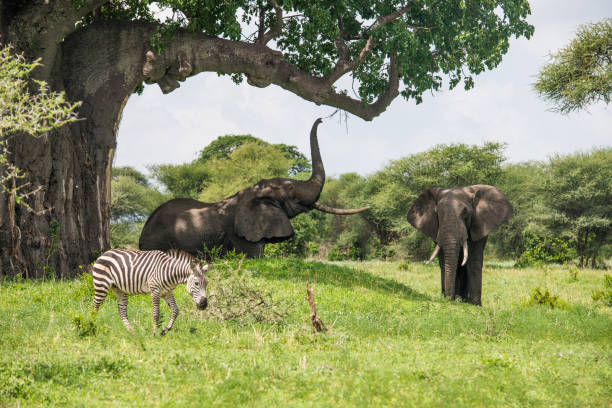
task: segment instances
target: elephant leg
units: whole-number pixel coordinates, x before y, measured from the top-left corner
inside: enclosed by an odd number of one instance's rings
[[[460,264],[462,261],[461,256],[457,269],[455,284],[455,295],[461,298],[462,301],[467,301],[468,297],[468,275],[466,266],[461,266]]]
[[[485,237],[480,240],[471,242],[470,240],[468,261],[466,265],[467,267],[467,298],[469,302],[475,305],[481,305],[482,279],[483,254],[487,239],[487,237]]]

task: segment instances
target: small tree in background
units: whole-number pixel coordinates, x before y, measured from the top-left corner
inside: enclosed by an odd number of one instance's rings
[[[112,170],[111,197],[111,247],[123,247],[128,246],[137,247],[140,233],[146,219],[154,209],[169,198],[152,187],[144,175],[131,167],[117,167]]]
[[[612,232],[612,148],[605,148],[588,153],[577,153],[564,156],[557,155],[550,159],[549,168],[542,189],[544,203],[552,210],[547,220],[551,229],[558,234],[568,236],[573,240],[579,260],[579,266],[586,267],[590,262],[592,267],[596,267],[600,249],[605,244],[609,243]]]
[[[537,93],[552,104],[552,110],[565,114],[586,108],[588,105],[602,101],[609,104],[612,96],[612,19],[605,19],[599,22],[580,26],[574,39],[567,46],[551,56],[552,61],[544,66],[540,71],[534,86]]]

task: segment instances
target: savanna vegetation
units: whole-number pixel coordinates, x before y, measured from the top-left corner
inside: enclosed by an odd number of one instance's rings
[[[344,174],[327,180],[321,196],[321,203],[337,207],[360,207],[371,204],[372,209],[363,214],[348,216],[335,216],[312,211],[294,218],[295,237],[289,241],[265,247],[267,256],[315,257],[332,260],[390,259],[423,260],[431,253],[432,242],[410,225],[406,218],[408,210],[418,195],[430,186],[450,187],[461,185],[486,184],[498,186],[514,206],[514,215],[490,236],[488,254],[499,259],[516,260],[519,267],[541,263],[566,263],[575,260],[579,266],[605,267],[605,259],[610,256],[612,229],[612,149],[604,148],[562,156],[558,155],[541,162],[507,163],[504,154],[504,144],[486,143],[481,146],[460,144],[437,146],[429,150],[392,161],[382,169],[370,175]],[[163,194],[151,186],[146,187],[146,177],[132,169],[124,168],[115,169],[115,175],[125,174],[113,181],[113,197],[118,197],[117,208],[134,208],[132,217],[113,217],[111,242],[114,246],[131,245],[137,247],[138,232],[147,213],[143,206],[150,202],[149,212],[159,203],[171,197],[191,197],[210,202],[223,198],[264,178],[281,176],[308,177],[309,173],[294,170],[308,167],[302,155],[282,153],[286,146],[267,145],[258,139],[223,135],[205,148],[202,152],[219,152],[214,159],[204,160],[200,158],[186,164],[153,166],[153,175]],[[234,140],[234,150],[221,150],[228,140]],[[148,198],[139,197],[139,191]]]
[[[118,316],[115,298],[108,298],[95,318],[89,315],[92,286],[90,274],[68,281],[5,281],[0,282],[0,406],[303,406],[409,406],[416,407],[459,406],[602,407],[612,401],[612,335],[612,280],[601,271],[564,266],[512,269],[507,262],[485,264],[483,308],[447,300],[440,294],[438,266],[380,261],[326,263],[293,259],[258,259],[217,261],[207,291],[214,294],[206,311],[197,311],[183,286],[174,291],[181,311],[172,331],[165,336],[151,337],[151,296],[130,296],[129,315],[137,333],[129,335]],[[315,335],[311,324],[304,282],[314,288],[317,313],[329,330]],[[162,321],[169,319],[169,308],[162,306]]]

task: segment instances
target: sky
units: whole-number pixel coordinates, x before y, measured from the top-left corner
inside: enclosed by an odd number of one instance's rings
[[[539,68],[550,60],[548,56],[568,44],[579,25],[612,17],[612,0],[532,0],[532,15],[527,19],[536,29],[531,39],[513,39],[508,52],[499,67],[475,77],[475,87],[467,92],[461,87],[425,95],[423,104],[417,105],[412,101],[397,97],[385,112],[369,123],[349,113],[346,121],[337,114],[319,126],[319,144],[327,175],[333,176],[354,172],[365,176],[381,169],[391,161],[429,149],[438,144],[464,143],[482,145],[486,140],[507,143],[505,154],[510,162],[546,159],[550,156],[612,145],[612,105],[599,104],[590,106],[588,110],[564,116],[550,111],[550,105],[536,96],[532,86]],[[296,146],[310,158],[308,134],[315,118],[329,116],[336,108],[316,105],[273,84],[262,89],[243,84],[237,86],[227,77],[220,77],[215,73],[201,73],[184,81],[181,87],[164,96],[157,85],[146,86],[142,95],[132,95],[125,107],[119,129],[114,166],[131,166],[147,174],[147,165],[167,163],[178,164],[192,161],[204,147],[219,136],[227,134],[250,134],[271,143],[283,143]]]

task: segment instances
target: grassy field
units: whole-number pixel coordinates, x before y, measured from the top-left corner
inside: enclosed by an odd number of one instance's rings
[[[610,407],[612,403],[612,308],[592,299],[592,292],[603,289],[603,271],[579,270],[576,277],[564,266],[516,270],[503,264],[487,264],[484,271],[483,308],[446,300],[440,294],[439,270],[432,265],[373,262],[332,263],[269,259],[221,262],[210,275],[209,292],[216,292],[209,311],[196,311],[183,286],[174,290],[181,311],[173,330],[165,336],[152,337],[150,296],[130,296],[129,314],[136,331],[133,336],[126,331],[118,315],[115,298],[108,298],[95,318],[90,317],[91,283],[87,276],[73,281],[0,282],[0,406],[138,407],[143,406],[340,406],[573,407]],[[314,288],[318,314],[330,330],[322,334],[313,334],[305,292],[306,280]],[[536,286],[559,298],[558,307],[526,304]],[[268,294],[265,305],[249,306],[247,299],[258,292]],[[240,282],[245,298],[220,290]],[[161,306],[164,323],[170,312],[165,304]],[[230,312],[238,316],[225,321]]]

